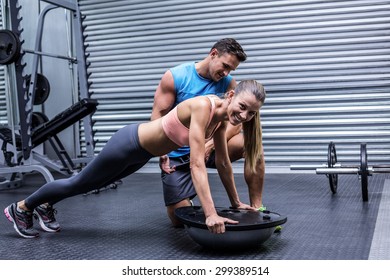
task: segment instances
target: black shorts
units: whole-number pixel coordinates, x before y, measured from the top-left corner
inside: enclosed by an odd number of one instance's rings
[[[165,205],[168,206],[179,202],[186,199],[191,199],[196,196],[196,192],[192,182],[191,173],[189,165],[190,163],[190,159],[189,155],[185,155],[185,156],[173,158],[170,158],[170,166],[176,165],[176,171],[170,174],[163,172],[162,171],[161,175],[163,186],[163,190]],[[209,159],[206,163],[206,168],[216,168],[215,163],[215,152],[213,151],[210,155]]]

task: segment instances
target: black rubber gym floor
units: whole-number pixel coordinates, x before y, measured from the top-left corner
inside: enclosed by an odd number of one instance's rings
[[[124,260],[151,259],[155,260],[188,259],[283,260],[363,260],[368,259],[383,187],[386,175],[377,174],[369,178],[369,202],[362,202],[360,183],[355,175],[339,175],[339,191],[335,196],[330,193],[327,177],[321,175],[307,174],[266,174],[264,202],[268,209],[287,216],[288,220],[280,233],[274,233],[271,238],[259,246],[240,252],[223,252],[202,248],[189,237],[184,229],[173,228],[167,218],[163,202],[160,175],[156,173],[136,173],[123,180],[123,184],[115,189],[108,189],[97,194],[82,195],[66,199],[55,206],[58,211],[57,217],[63,229],[58,233],[49,233],[41,232],[40,237],[35,239],[25,239],[18,236],[9,221],[3,216],[0,220],[0,236],[1,259],[20,260],[44,260],[48,259],[61,260],[99,260],[103,259]],[[2,209],[12,202],[22,199],[33,191],[44,182],[40,175],[27,175],[26,185],[18,189],[0,191],[0,205]],[[215,205],[223,207],[229,206],[228,200],[217,174],[209,174]],[[236,174],[236,181],[242,201],[247,202],[246,186],[242,174]],[[195,205],[200,203],[195,199]]]

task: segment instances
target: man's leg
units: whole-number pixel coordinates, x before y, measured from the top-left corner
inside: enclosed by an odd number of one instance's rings
[[[262,197],[264,181],[265,169],[265,164],[264,155],[258,160],[256,164],[255,171],[249,170],[251,169],[244,164],[244,177],[248,187],[250,203],[252,207],[259,208],[262,206]],[[239,133],[231,138],[228,142],[228,150],[231,163],[242,158],[245,158],[244,145],[244,141],[243,134]]]
[[[231,163],[240,159],[244,158],[244,153],[245,155],[244,148],[244,140],[243,135],[244,134],[241,133],[237,134],[228,140],[228,152]]]
[[[175,209],[192,205],[190,199],[185,199],[177,203],[170,205],[167,206],[167,213],[174,227],[183,227],[183,223],[177,219],[174,213],[175,211]]]
[[[262,156],[256,163],[255,171],[253,171],[245,165],[244,170],[244,177],[248,187],[249,194],[250,204],[252,207],[259,208],[263,206],[262,203],[262,198],[264,182],[265,172],[265,163],[264,156]]]
[[[170,174],[162,173],[161,178],[162,178],[164,199],[167,210],[168,215],[174,227],[180,227],[184,225],[176,218],[174,213],[175,209],[187,206],[191,206],[190,198],[191,199],[196,196],[195,189],[192,182],[191,173],[189,168],[190,167],[178,170]],[[178,166],[184,163],[180,159],[170,158],[170,164]]]

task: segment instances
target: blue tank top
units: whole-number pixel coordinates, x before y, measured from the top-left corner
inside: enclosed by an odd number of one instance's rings
[[[217,82],[205,78],[200,76],[197,72],[195,68],[195,62],[189,62],[177,66],[170,69],[174,80],[174,86],[176,94],[175,106],[179,103],[187,99],[197,96],[201,96],[205,95],[212,94],[222,97],[227,90],[229,85],[233,78],[229,75],[223,78]],[[179,157],[190,153],[190,150],[188,146],[184,146],[168,154],[171,157]]]

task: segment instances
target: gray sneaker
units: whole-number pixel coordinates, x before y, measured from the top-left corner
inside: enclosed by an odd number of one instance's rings
[[[55,214],[58,212],[50,205],[44,206],[46,205],[40,205],[34,209],[34,213],[33,214],[35,218],[39,221],[39,224],[44,231],[49,232],[56,232],[60,230],[60,226],[58,222],[56,221]]]
[[[17,205],[18,204],[14,203],[4,209],[4,213],[8,220],[14,224],[14,228],[19,235],[25,238],[34,238],[39,236],[39,235],[38,231],[33,228],[33,215],[32,211],[25,211],[19,212],[17,209]]]

